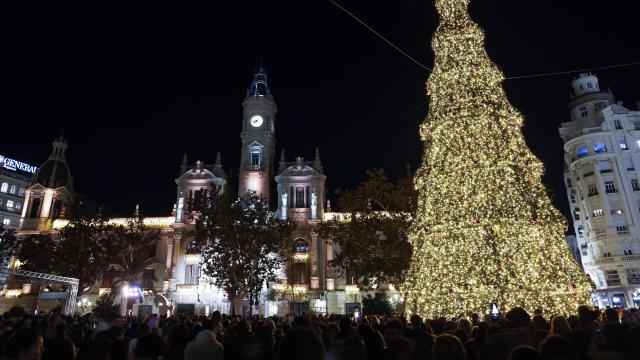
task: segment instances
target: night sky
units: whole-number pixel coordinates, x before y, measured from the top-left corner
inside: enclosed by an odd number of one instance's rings
[[[406,163],[414,169],[419,165],[422,149],[417,130],[427,111],[424,83],[429,73],[397,52],[327,0],[306,1],[209,1],[207,6],[132,1],[115,7],[87,7],[86,2],[63,7],[56,1],[18,1],[3,15],[1,129],[0,153],[37,166],[48,158],[53,138],[63,133],[69,142],[67,157],[75,183],[75,190],[108,207],[115,215],[130,214],[138,202],[146,215],[169,215],[175,198],[175,183],[183,153],[188,151],[191,163],[198,159],[211,163],[220,149],[225,171],[237,173],[240,155],[241,104],[255,67],[264,62],[279,110],[276,121],[277,155],[284,146],[289,162],[298,154],[311,159],[316,145],[320,147],[331,199],[336,188],[353,188],[365,178],[365,170],[380,166],[395,178],[404,174]],[[473,0],[472,16],[485,30],[488,53],[508,77],[640,61],[638,1],[618,0],[592,2],[581,0]],[[529,145],[547,166],[547,175],[542,179],[556,191],[555,203],[566,213],[566,200],[562,179],[562,144],[556,127],[568,118],[567,108],[573,74],[504,81],[509,100],[525,115],[524,134]],[[432,0],[401,0],[393,1],[337,1],[428,68],[434,64],[429,42],[438,20]],[[602,88],[610,86],[618,100],[634,110],[640,95],[640,65],[597,71]]]

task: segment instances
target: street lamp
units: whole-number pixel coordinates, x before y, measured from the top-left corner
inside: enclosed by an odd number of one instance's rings
[[[84,315],[89,307],[92,305],[91,301],[90,301],[86,298],[82,298],[79,302],[78,300],[78,305],[82,310],[82,314]]]

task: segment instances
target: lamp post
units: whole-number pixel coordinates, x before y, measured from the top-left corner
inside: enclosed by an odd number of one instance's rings
[[[86,298],[82,298],[79,302],[78,300],[78,305],[82,310],[82,314],[84,315],[89,307],[92,305],[91,301],[90,301]]]

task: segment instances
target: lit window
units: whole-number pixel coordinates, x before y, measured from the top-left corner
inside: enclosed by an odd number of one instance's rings
[[[4,182],[0,187],[0,191],[4,193],[6,193],[8,189],[8,183]],[[639,143],[640,145],[640,142]]]
[[[596,209],[592,212],[594,213],[594,217],[599,217],[604,215],[604,213],[602,209]]]
[[[11,185],[9,192],[11,194],[15,194],[16,192],[16,187],[15,185]]]
[[[607,152],[607,150],[606,146],[604,142],[598,142],[593,144],[593,148],[594,152],[598,153]]]
[[[21,208],[21,204],[19,203],[15,203],[15,208],[16,210],[20,210]]]
[[[259,170],[261,167],[261,159],[260,152],[258,151],[252,151],[251,154],[251,168],[254,170]]]
[[[14,205],[14,201],[10,200],[9,199],[6,203],[6,207],[10,209],[13,209]]]
[[[586,156],[588,153],[588,148],[585,146],[581,146],[576,149],[577,156],[580,157]],[[640,139],[638,143],[638,144],[640,148]]]
[[[18,196],[23,197],[25,194],[25,190],[24,188],[20,188],[19,191]]]
[[[620,148],[623,150],[628,150],[628,149],[625,139],[621,139],[619,140]]]
[[[7,218],[6,218],[4,219],[3,220],[3,225],[9,226],[11,223],[11,219]]]

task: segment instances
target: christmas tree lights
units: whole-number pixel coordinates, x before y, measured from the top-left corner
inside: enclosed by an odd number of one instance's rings
[[[564,236],[565,220],[551,203],[540,178],[543,173],[543,165],[528,148],[521,132],[522,116],[508,101],[501,85],[504,76],[485,54],[483,32],[472,20],[467,12],[469,0],[435,0],[440,22],[432,43],[435,54],[434,70],[427,83],[427,92],[430,96],[429,115],[419,129],[425,148],[422,164],[415,177],[415,186],[419,193],[418,208],[411,237],[415,250],[404,288],[406,292],[406,311],[431,318],[442,316],[452,317],[471,312],[487,313],[491,303],[497,303],[503,312],[519,305],[529,311],[541,309],[547,314],[565,314],[574,312],[580,304],[587,304],[592,286],[586,274],[582,273],[572,256]]]

